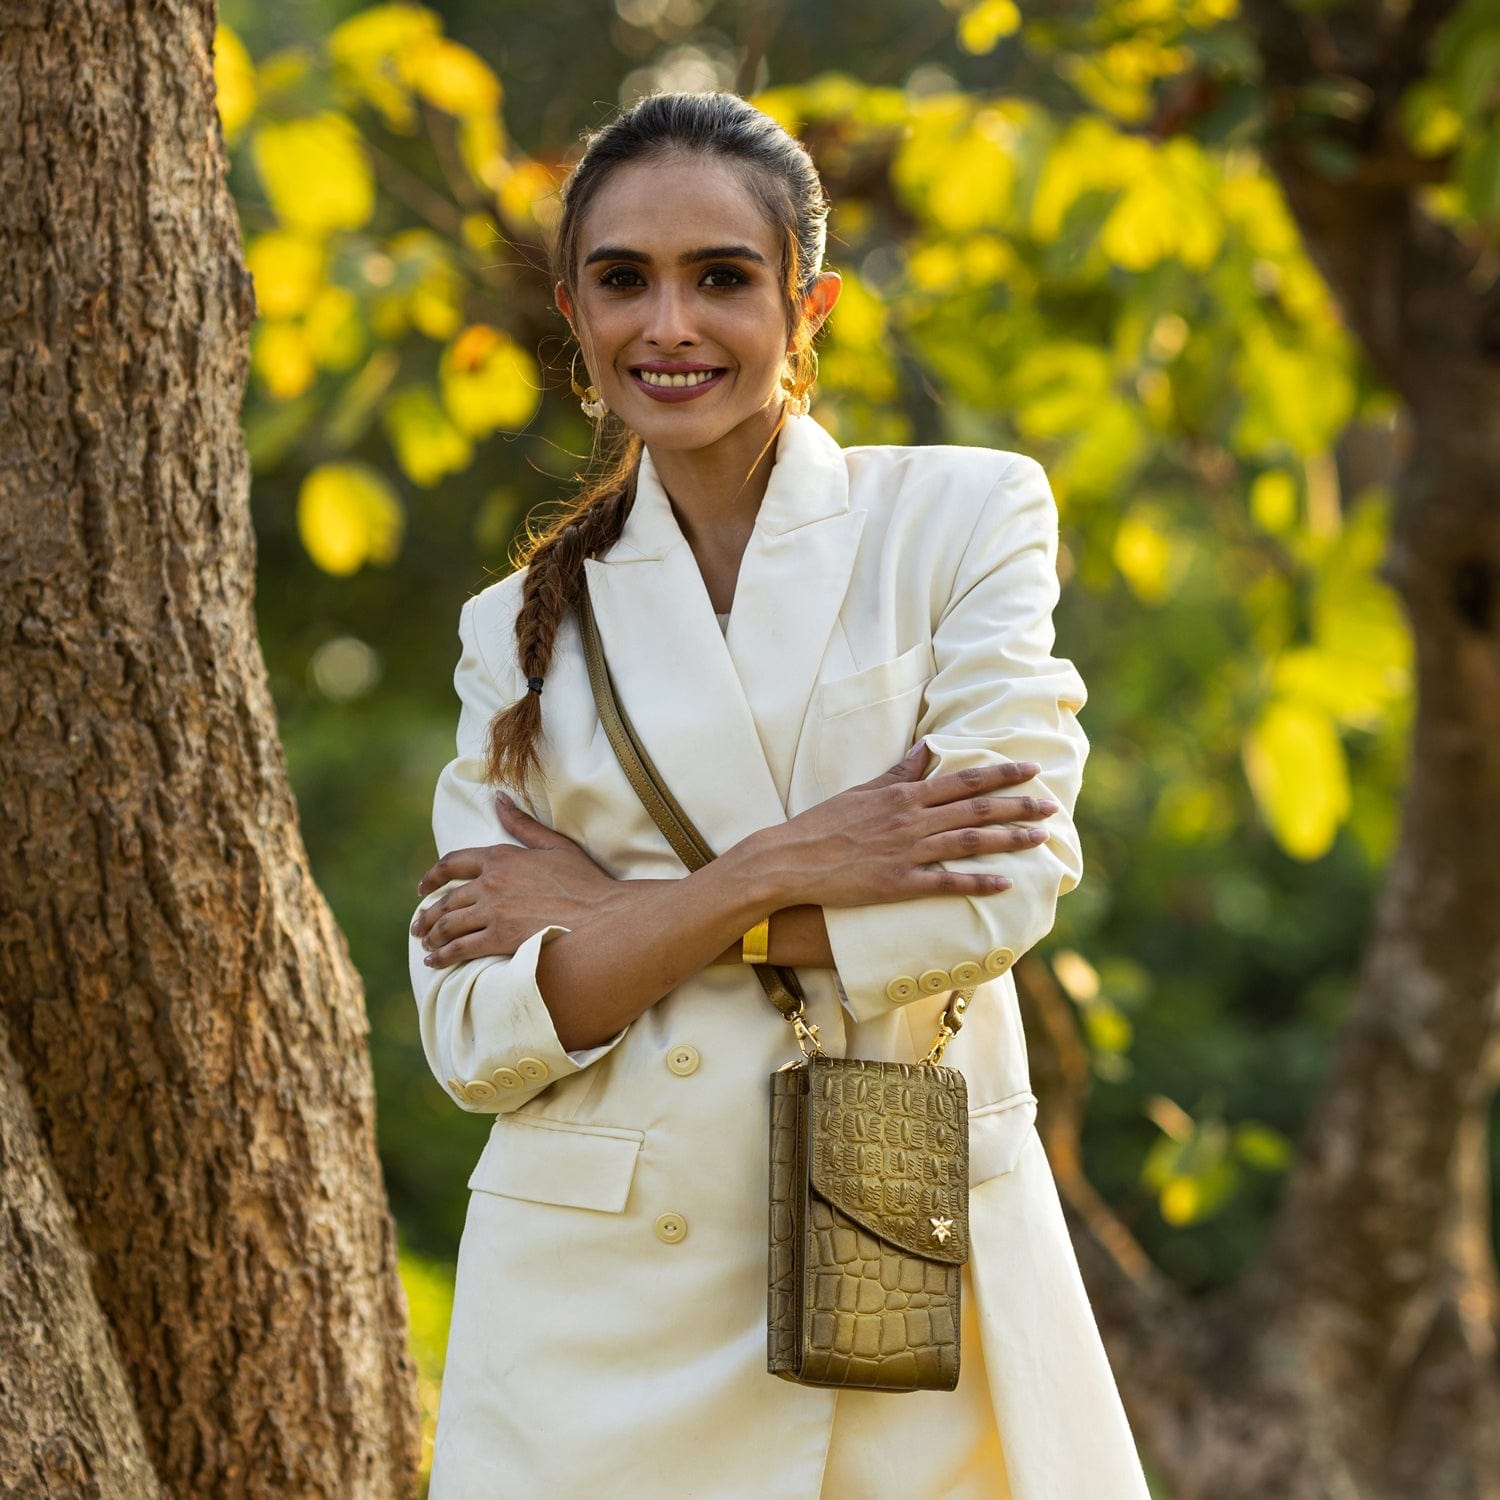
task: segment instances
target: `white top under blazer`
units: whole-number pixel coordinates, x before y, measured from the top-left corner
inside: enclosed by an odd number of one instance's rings
[[[1013,887],[985,897],[936,896],[824,912],[837,970],[799,970],[824,1046],[833,1053],[913,1061],[925,1052],[951,989],[978,983],[965,1025],[944,1059],[965,1072],[971,1108],[971,1264],[984,1362],[1014,1500],[1147,1500],[1148,1492],[1039,1139],[1012,964],[1052,929],[1057,902],[1084,874],[1073,815],[1089,744],[1077,718],[1087,693],[1073,662],[1053,655],[1058,515],[1043,468],[1024,454],[970,447],[841,446],[812,416],[788,417],[723,630],[648,451],[621,539],[584,566],[617,694],[664,780],[717,851],[886,770],[922,735],[932,751],[929,776],[1006,759],[1042,766],[1023,790],[1058,802],[1044,845],[948,862],[1009,875]],[[567,928],[551,924],[515,952],[431,970],[411,937],[411,975],[426,1060],[455,1107],[495,1117],[472,1175],[433,1462],[431,1500],[607,1496],[614,1500],[818,1500],[837,1392],[787,1383],[766,1372],[768,1077],[796,1053],[792,1035],[747,969],[714,965],[687,979],[614,1037],[580,1052],[562,1047],[536,983],[539,948]],[[562,619],[542,699],[545,788],[517,800],[620,878],[681,878],[686,871],[632,791],[599,724],[572,612]],[[437,851],[508,841],[482,776],[489,719],[527,690],[513,642],[522,575],[512,574],[465,601],[459,623],[457,756],[440,772],[433,811]],[[945,1393],[904,1393],[877,1399],[939,1402]]]

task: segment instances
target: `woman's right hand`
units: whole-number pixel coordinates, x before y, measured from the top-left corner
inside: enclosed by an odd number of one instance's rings
[[[928,894],[961,895],[994,894],[1013,884],[1007,877],[942,869],[937,862],[1002,851],[1029,849],[1045,841],[1046,830],[1016,825],[1020,821],[1047,817],[1059,809],[1050,799],[1008,794],[1008,789],[1033,778],[1041,768],[1034,763],[1003,762],[922,779],[931,753],[921,741],[905,759],[878,777],[837,794],[753,838],[764,841],[783,903],[846,907],[893,902]]]

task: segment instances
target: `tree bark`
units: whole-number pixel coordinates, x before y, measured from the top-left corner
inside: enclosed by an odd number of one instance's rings
[[[12,1060],[0,1022],[0,1202],[6,1210],[0,1217],[0,1451],[6,1455],[5,1492],[22,1500],[159,1500],[160,1493],[108,1327],[90,1285],[88,1257],[77,1235],[73,1217],[39,1137],[28,1097]]]
[[[306,862],[255,629],[248,467],[238,422],[253,309],[212,98],[213,5],[11,2],[0,19],[0,383],[0,634],[8,658],[0,690],[0,810],[9,834],[0,853],[0,1002],[50,1160],[74,1210],[151,1460],[165,1492],[183,1496],[405,1496],[413,1488],[418,1424],[393,1235],[375,1151],[373,1088],[360,983]]]

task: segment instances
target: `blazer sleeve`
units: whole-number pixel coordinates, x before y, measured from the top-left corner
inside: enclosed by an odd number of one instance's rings
[[[595,1047],[571,1052],[562,1046],[536,980],[540,947],[567,927],[553,923],[530,935],[512,957],[484,956],[437,969],[424,964],[425,951],[417,937],[409,933],[409,961],[422,1045],[430,1069],[459,1105],[471,1113],[507,1113],[528,1101],[558,1079],[579,1071],[605,1055],[625,1036],[628,1027]],[[461,703],[455,756],[441,771],[435,791],[433,829],[439,857],[459,848],[519,843],[503,829],[494,802],[495,785],[484,781],[487,727],[494,713],[516,699],[514,689],[506,696],[484,660],[477,633],[475,597],[468,599],[460,614],[461,656],[453,678]],[[510,785],[504,789],[530,814],[551,827],[550,811],[539,795],[535,801]],[[462,881],[453,879],[424,899],[414,910],[414,916]]]
[[[1014,792],[1054,800],[1060,811],[1036,822],[1050,833],[1047,842],[1025,849],[968,856],[943,862],[944,869],[1004,874],[1014,882],[1008,889],[979,896],[930,896],[851,908],[825,907],[824,914],[842,995],[850,1014],[861,1023],[926,994],[982,983],[1004,972],[1053,927],[1057,900],[1083,878],[1082,854],[1073,816],[1089,744],[1076,716],[1086,701],[1085,683],[1071,661],[1051,655],[1055,637],[1052,613],[1061,591],[1057,574],[1058,513],[1046,473],[1036,460],[1017,455],[985,499],[932,638],[936,668],[916,731],[932,751],[926,778],[999,761],[1036,762],[1042,769]]]

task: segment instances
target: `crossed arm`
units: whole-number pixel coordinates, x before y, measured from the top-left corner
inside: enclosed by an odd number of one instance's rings
[[[982,849],[1026,849],[1046,838],[1043,830],[1014,826],[1017,819],[1049,816],[1057,805],[1031,797],[993,795],[1032,776],[1038,767],[1006,763],[923,781],[926,747],[872,781],[848,790],[783,824],[748,837],[706,866],[680,880],[616,880],[599,868],[577,844],[530,816],[503,793],[496,797],[497,816],[514,843],[452,852],[426,872],[418,890],[432,891],[455,879],[465,882],[419,912],[410,929],[426,951],[423,963],[434,968],[488,955],[512,955],[537,930],[553,924],[565,930],[537,954],[537,982],[565,1050],[596,1047],[693,974],[714,963],[740,961],[740,937],[751,925],[772,915],[772,962],[834,967],[822,903],[864,904],[934,893],[995,893],[1011,885],[1010,877],[936,869],[933,862]]]

